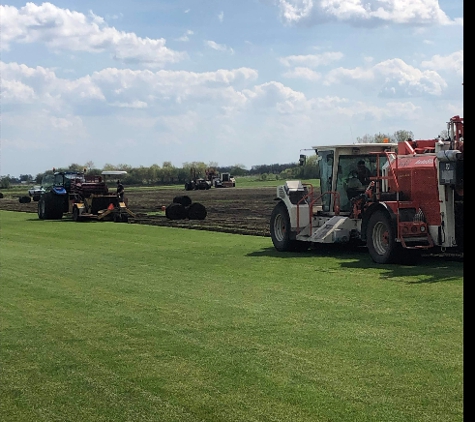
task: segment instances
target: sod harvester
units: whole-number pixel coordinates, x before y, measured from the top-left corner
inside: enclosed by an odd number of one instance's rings
[[[270,228],[273,244],[278,251],[303,251],[316,244],[351,243],[366,245],[373,261],[383,264],[394,262],[409,263],[423,251],[437,249],[442,252],[463,252],[463,165],[464,161],[463,144],[463,118],[454,115],[448,123],[447,139],[411,140],[397,143],[360,143],[350,145],[316,146],[311,148],[316,152],[320,174],[320,187],[318,191],[300,181],[288,181],[277,189],[276,204],[271,217]],[[301,163],[305,162],[305,155],[301,155]]]
[[[38,202],[38,218],[43,219],[60,219],[65,215],[71,215],[74,221],[80,221],[89,219],[100,220],[111,220],[117,222],[127,222],[129,216],[135,217],[134,213],[129,210],[125,202],[120,198],[116,192],[110,192],[105,180],[108,176],[117,178],[127,173],[126,171],[104,171],[99,175],[86,175],[85,171],[54,171],[44,177],[42,185],[44,190]]]

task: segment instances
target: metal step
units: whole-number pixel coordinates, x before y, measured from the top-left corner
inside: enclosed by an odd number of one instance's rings
[[[299,239],[319,243],[344,243],[349,242],[351,230],[354,229],[354,221],[348,217],[342,216],[334,216],[321,226],[313,230],[311,236],[297,236],[297,239]]]

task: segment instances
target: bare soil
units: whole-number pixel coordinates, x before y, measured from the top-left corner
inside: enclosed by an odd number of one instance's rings
[[[131,211],[136,214],[136,218],[130,218],[128,223],[176,227],[258,236],[270,237],[270,216],[275,205],[276,187],[242,188],[212,188],[208,190],[186,191],[182,188],[177,187],[176,189],[160,189],[144,191],[126,191],[126,200]],[[199,203],[205,206],[207,213],[205,220],[171,220],[166,217],[162,208],[171,204],[176,196],[189,196],[193,203]],[[0,210],[37,213],[37,202],[20,203],[18,196],[5,195],[0,201]],[[438,258],[444,258],[450,260],[463,260],[463,251],[444,253],[432,251],[426,255]]]
[[[275,204],[276,188],[272,187],[246,188],[212,188],[208,190],[185,191],[182,187],[175,189],[160,189],[145,191],[126,191],[126,196],[129,209],[136,214],[136,218],[130,218],[128,223],[166,226],[226,232],[269,237],[270,233],[269,226],[270,217]],[[207,214],[205,220],[169,220],[161,209],[172,203],[175,197],[187,195],[195,203],[200,203],[206,208]],[[0,209],[4,210],[37,213],[37,202],[20,203],[18,197],[10,197],[0,198]]]

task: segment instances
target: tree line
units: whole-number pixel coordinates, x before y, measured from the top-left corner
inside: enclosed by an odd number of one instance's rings
[[[1,177],[0,188],[7,188],[11,185],[20,183],[33,184],[41,184],[43,177],[56,171],[84,171],[88,174],[99,175],[102,171],[113,170],[124,170],[128,172],[120,178],[123,183],[130,185],[156,185],[183,184],[191,179],[200,178],[206,178],[211,172],[217,175],[228,173],[235,177],[254,176],[258,179],[264,180],[271,179],[299,178],[308,179],[317,177],[316,155],[314,159],[310,159],[301,167],[297,163],[277,164],[265,164],[252,166],[251,169],[246,169],[244,165],[238,164],[231,166],[219,166],[214,162],[207,163],[201,162],[185,162],[182,167],[174,167],[171,162],[165,161],[162,165],[154,164],[150,166],[133,167],[127,164],[121,164],[115,165],[108,163],[101,168],[96,168],[92,160],[82,165],[74,162],[67,167],[47,170],[34,176],[30,174],[22,174],[17,178],[8,175]]]
[[[205,178],[207,173],[210,169],[218,173],[230,173],[233,177],[254,176],[264,180],[269,178],[286,179],[292,178],[309,179],[318,178],[318,167],[316,163],[316,157],[309,157],[302,166],[297,163],[277,164],[267,164],[255,165],[248,169],[242,164],[236,164],[232,166],[219,166],[214,162],[207,163],[201,162],[189,162],[183,163],[182,167],[174,167],[170,161],[163,162],[162,167],[155,163],[149,167],[141,166],[136,168],[126,164],[113,165],[108,163],[102,169],[96,168],[91,160],[83,165],[75,163],[70,164],[67,168],[58,168],[57,171],[85,171],[90,174],[99,174],[105,170],[124,170],[128,173],[122,177],[122,182],[132,185],[148,185],[183,184],[193,178]],[[394,142],[401,142],[414,138],[413,132],[405,130],[398,130],[392,134],[378,133],[373,135],[367,134],[356,139],[356,143]],[[8,175],[0,177],[0,188],[7,188],[10,184],[27,183],[40,183],[45,174],[52,173],[54,170],[48,170],[33,177],[31,174],[21,174],[18,178]],[[442,131],[439,135],[446,138],[446,131]]]

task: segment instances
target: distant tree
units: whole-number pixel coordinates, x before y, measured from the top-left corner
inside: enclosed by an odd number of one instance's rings
[[[362,136],[364,137],[357,137],[356,142],[359,143],[371,143],[375,142],[374,137],[374,136],[367,134],[366,134]]]
[[[381,143],[385,141],[385,139],[389,139],[388,140],[391,138],[390,135],[389,135],[382,133],[377,133],[379,134],[375,134],[374,138],[374,142],[377,143]]]
[[[246,174],[246,170],[244,165],[242,164],[235,164],[235,165],[231,167],[231,169],[230,173],[234,176],[243,176]]]
[[[84,170],[84,166],[80,165],[76,163],[71,163],[67,169],[67,171],[82,171]]]
[[[5,175],[7,176],[1,176],[0,179],[0,188],[2,189],[6,189],[10,188],[11,183],[10,180],[10,175]]]
[[[94,168],[94,164],[93,161],[89,161],[85,163],[85,167],[87,168],[88,172],[92,172],[90,171]]]
[[[132,170],[132,166],[131,166],[127,164],[118,164],[115,169],[116,170],[123,170],[128,172]]]
[[[35,178],[37,184],[41,184],[45,173],[38,173]]]
[[[32,181],[33,179],[32,175],[30,174],[20,174],[19,178],[21,182],[28,182],[28,183]]]
[[[177,182],[182,184],[189,180],[190,175],[189,170],[190,169],[178,168],[177,171]]]
[[[449,136],[448,131],[445,129],[441,131],[438,136],[439,136],[443,139],[447,139]]]
[[[164,183],[172,183],[174,179],[174,177],[177,173],[175,168],[170,161],[164,161],[160,172],[161,174],[161,181]]]
[[[403,142],[409,139],[414,139],[414,135],[412,131],[400,130],[399,130],[395,132],[394,131],[393,138],[396,142]]]

